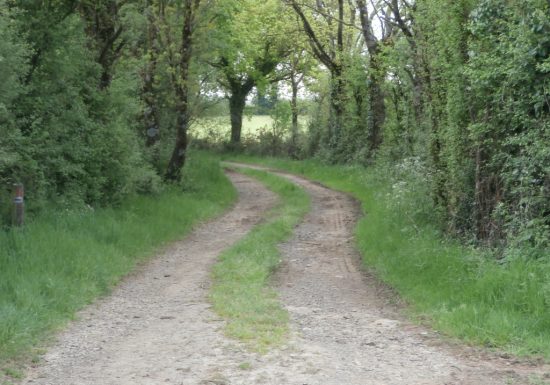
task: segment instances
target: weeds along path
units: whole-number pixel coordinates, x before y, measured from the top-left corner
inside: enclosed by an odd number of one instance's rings
[[[380,385],[442,385],[543,384],[544,370],[531,368],[529,364],[488,354],[480,350],[453,346],[432,331],[407,322],[401,314],[392,293],[362,269],[359,255],[354,246],[353,234],[355,225],[361,213],[358,202],[346,194],[334,191],[297,176],[281,173],[277,173],[304,188],[311,196],[312,209],[303,222],[296,229],[294,237],[282,246],[283,262],[275,278],[275,284],[290,315],[292,336],[285,353],[274,352],[260,360],[252,363],[247,379],[242,378],[234,384]]]
[[[312,210],[297,228],[291,240],[281,245],[282,263],[274,278],[274,285],[290,315],[291,333],[286,344],[263,355],[247,351],[243,344],[223,336],[224,322],[211,311],[207,298],[211,267],[219,253],[245,234],[276,203],[276,197],[256,181],[232,172],[231,177],[240,192],[240,201],[230,213],[201,227],[185,240],[176,244],[132,275],[108,297],[89,307],[71,327],[61,334],[58,341],[23,383],[30,385],[242,385],[262,384],[283,385],[457,385],[530,384],[526,377],[528,370],[507,360],[471,358],[472,350],[451,347],[432,332],[410,324],[400,316],[387,291],[362,271],[353,240],[353,227],[360,213],[358,204],[348,196],[295,176],[284,176],[305,189],[312,197]]]

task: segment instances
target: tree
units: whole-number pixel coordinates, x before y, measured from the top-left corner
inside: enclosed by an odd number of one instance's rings
[[[149,148],[153,146],[160,140],[160,124],[157,91],[155,87],[156,74],[158,65],[159,58],[161,54],[160,28],[159,24],[162,19],[163,6],[162,2],[155,3],[153,0],[147,0],[145,10],[147,17],[147,33],[144,50],[145,60],[143,71],[143,79],[142,98],[144,102],[143,121],[146,140],[146,144]]]
[[[378,149],[382,141],[381,135],[386,116],[385,105],[385,97],[382,88],[382,84],[385,78],[385,72],[382,66],[380,57],[383,45],[388,43],[392,35],[394,25],[389,22],[388,11],[383,8],[386,7],[392,9],[382,1],[374,4],[371,11],[364,0],[356,0],[357,7],[360,15],[361,28],[365,44],[367,48],[369,60],[368,77],[369,103],[372,116],[372,122],[369,137],[370,154]],[[380,23],[380,38],[375,34],[373,26],[373,19],[378,16]],[[397,7],[397,0],[392,1]]]
[[[280,16],[283,11],[276,0],[261,1],[257,0],[232,0],[223,2],[214,12],[213,18],[216,22],[216,30],[212,35],[211,45],[216,46],[215,57],[208,59],[209,64],[217,70],[219,75],[217,79],[219,85],[226,94],[229,100],[231,127],[231,143],[235,145],[241,141],[242,120],[247,97],[254,88],[264,84],[281,80],[285,76],[277,73],[278,65],[288,52],[288,36],[284,36],[288,28]]]
[[[108,88],[111,82],[113,74],[113,67],[115,63],[121,55],[126,42],[123,36],[124,27],[121,21],[120,13],[121,7],[125,6],[126,1],[122,2],[115,0],[84,0],[79,2],[78,8],[83,17],[86,22],[86,31],[92,42],[92,49],[97,53],[96,59],[102,69],[99,86],[101,90]]]
[[[39,208],[42,202],[51,201],[66,204],[108,204],[133,191],[144,181],[141,177],[152,180],[150,171],[143,161],[142,153],[137,143],[133,124],[137,110],[137,84],[127,72],[118,72],[125,81],[117,80],[106,89],[100,90],[102,68],[96,60],[95,46],[86,32],[87,25],[79,11],[79,1],[50,2],[47,7],[40,3],[15,0],[8,3],[6,8],[2,7],[2,14],[9,18],[10,28],[19,36],[18,41],[28,48],[28,61],[20,66],[19,75],[21,86],[9,108],[10,116],[10,147],[16,145],[17,162],[6,172],[6,178],[24,182],[31,203],[29,209]],[[1,122],[2,130],[7,127]],[[113,66],[113,74],[118,71]]]
[[[18,181],[14,171],[21,159],[18,149],[21,142],[19,127],[15,121],[14,110],[14,104],[19,96],[25,92],[23,80],[28,69],[26,63],[31,53],[24,41],[18,34],[13,22],[14,13],[18,10],[8,8],[4,0],[0,0],[0,37],[0,58],[2,58],[2,71],[0,71],[0,109],[0,185],[9,186],[13,183]],[[11,191],[6,191],[0,187],[0,206],[9,207],[9,201],[11,197]],[[4,214],[4,210],[0,210],[0,214]]]
[[[285,3],[289,5],[297,15],[303,27],[304,32],[308,38],[312,53],[328,70],[331,76],[331,91],[330,95],[331,115],[332,120],[329,126],[329,140],[334,143],[338,142],[342,128],[345,98],[344,92],[345,88],[343,76],[344,66],[344,7],[345,9],[344,0],[338,0],[335,9],[321,1],[317,1],[315,6],[312,6],[307,2],[301,5],[295,0],[285,0]],[[317,22],[317,29],[304,10],[306,6],[311,11],[313,20],[322,20],[324,23]]]
[[[195,32],[198,12],[201,0],[185,0],[183,4],[183,21],[181,29],[181,40],[179,50],[179,60],[176,67],[178,76],[174,79],[174,83],[176,98],[176,109],[177,113],[176,124],[176,139],[175,143],[165,176],[165,179],[169,181],[177,181],[181,180],[181,171],[185,163],[187,147],[188,143],[187,138],[187,133],[190,121],[190,74],[189,70],[193,56],[193,36]]]
[[[306,50],[297,42],[296,47],[282,64],[285,72],[288,73],[288,78],[287,82],[290,84],[291,96],[290,102],[291,114],[291,131],[290,148],[289,152],[291,156],[296,156],[297,148],[297,141],[299,129],[298,118],[299,118],[298,97],[298,92],[303,85],[306,77],[312,70],[314,64],[311,57]]]

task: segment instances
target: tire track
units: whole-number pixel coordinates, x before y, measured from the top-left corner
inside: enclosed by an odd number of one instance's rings
[[[264,384],[373,385],[457,385],[530,384],[529,375],[535,373],[544,374],[544,368],[531,368],[524,364],[503,359],[477,349],[455,346],[445,342],[436,332],[409,323],[394,304],[395,297],[361,268],[360,256],[355,247],[353,239],[354,229],[360,214],[359,204],[349,196],[294,175],[272,171],[304,188],[312,197],[312,210],[296,229],[294,238],[280,247],[284,257],[284,267],[276,276],[277,286],[291,316],[293,335],[292,347],[303,365],[292,365],[294,378],[282,382],[276,378],[264,379]]]
[[[257,181],[236,173],[228,173],[239,193],[239,201],[232,210],[220,218],[199,227],[183,241],[175,243],[154,259],[140,267],[120,284],[109,297],[100,300],[80,313],[77,321],[65,330],[45,355],[41,364],[31,369],[23,384],[44,385],[120,385],[197,384],[212,377],[217,363],[216,356],[225,354],[229,341],[225,339],[220,331],[224,324],[211,310],[207,298],[210,268],[220,253],[246,234],[276,202],[276,196]],[[236,367],[240,361],[226,364],[231,367]]]
[[[295,231],[293,238],[280,246],[283,258],[274,282],[290,315],[292,332],[287,344],[262,355],[247,351],[244,346],[223,336],[224,322],[213,313],[207,300],[210,268],[221,251],[246,234],[276,202],[275,196],[250,178],[231,172],[231,178],[240,193],[239,204],[222,218],[200,227],[184,240],[175,244],[129,277],[108,297],[91,306],[80,314],[80,318],[67,329],[44,357],[44,362],[32,369],[23,383],[29,385],[250,385],[463,385],[530,384],[526,376],[536,371],[520,363],[494,358],[477,350],[453,347],[431,331],[410,323],[401,317],[386,289],[361,269],[358,254],[354,247],[353,230],[360,212],[358,203],[348,196],[293,175],[280,174],[304,188],[312,196],[312,209]]]

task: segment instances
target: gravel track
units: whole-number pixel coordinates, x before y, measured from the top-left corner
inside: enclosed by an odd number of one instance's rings
[[[361,268],[353,240],[353,229],[360,214],[359,204],[348,196],[296,176],[280,174],[304,188],[312,197],[312,208],[291,239],[281,246],[283,261],[273,283],[291,317],[291,333],[287,344],[262,355],[247,351],[243,345],[222,335],[224,323],[211,310],[207,299],[210,268],[220,253],[247,233],[276,202],[276,197],[257,182],[240,174],[229,172],[229,176],[239,191],[240,200],[229,213],[200,227],[184,240],[173,245],[125,279],[109,297],[102,299],[79,314],[79,319],[63,332],[38,366],[31,369],[23,384],[55,385],[124,385],[129,384],[220,385],[239,384],[316,385],[355,385],[530,384],[528,376],[548,374],[548,368],[490,354],[482,350],[463,347],[448,342],[428,329],[412,324],[402,317],[394,295]]]

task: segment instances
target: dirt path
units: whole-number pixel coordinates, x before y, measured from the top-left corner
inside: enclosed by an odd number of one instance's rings
[[[230,178],[239,191],[239,200],[235,208],[219,219],[201,226],[184,240],[173,245],[149,263],[142,266],[115,289],[112,295],[91,306],[79,315],[80,320],[74,323],[60,335],[58,341],[44,357],[44,363],[30,372],[24,384],[79,385],[197,384],[212,377],[211,367],[216,364],[217,356],[224,355],[226,345],[232,343],[225,340],[220,330],[223,324],[209,309],[207,298],[210,268],[220,253],[248,232],[276,202],[276,196],[254,180],[239,174],[229,173]]]
[[[293,175],[277,173],[304,188],[312,198],[312,209],[301,225],[297,227],[294,237],[282,246],[283,264],[276,277],[276,283],[283,302],[291,315],[293,334],[291,361],[284,364],[288,369],[278,374],[277,370],[271,372],[280,375],[258,383],[282,384],[357,385],[387,385],[454,384],[458,385],[533,384],[529,379],[533,374],[540,378],[548,374],[548,367],[532,368],[531,364],[487,354],[484,350],[453,346],[435,333],[406,321],[392,301],[396,297],[360,268],[360,257],[354,245],[353,230],[360,215],[360,205],[348,195],[331,190],[318,184]]]
[[[109,296],[84,311],[45,356],[45,362],[30,372],[25,384],[57,385],[196,384],[207,385],[254,384],[302,385],[481,384],[485,385],[529,383],[519,376],[530,369],[506,360],[465,358],[476,351],[448,346],[432,333],[404,321],[387,301],[388,295],[358,268],[358,256],[353,246],[352,230],[359,213],[357,204],[347,196],[294,176],[287,176],[305,188],[312,195],[312,210],[290,241],[281,246],[284,255],[282,267],[276,277],[275,283],[290,314],[292,334],[287,345],[262,356],[245,350],[242,345],[224,337],[221,330],[223,324],[210,309],[206,298],[210,268],[219,253],[246,233],[276,201],[275,197],[258,183],[238,174],[230,174],[240,193],[240,201],[232,211],[218,220],[202,226],[185,240],[176,244],[130,277]]]

